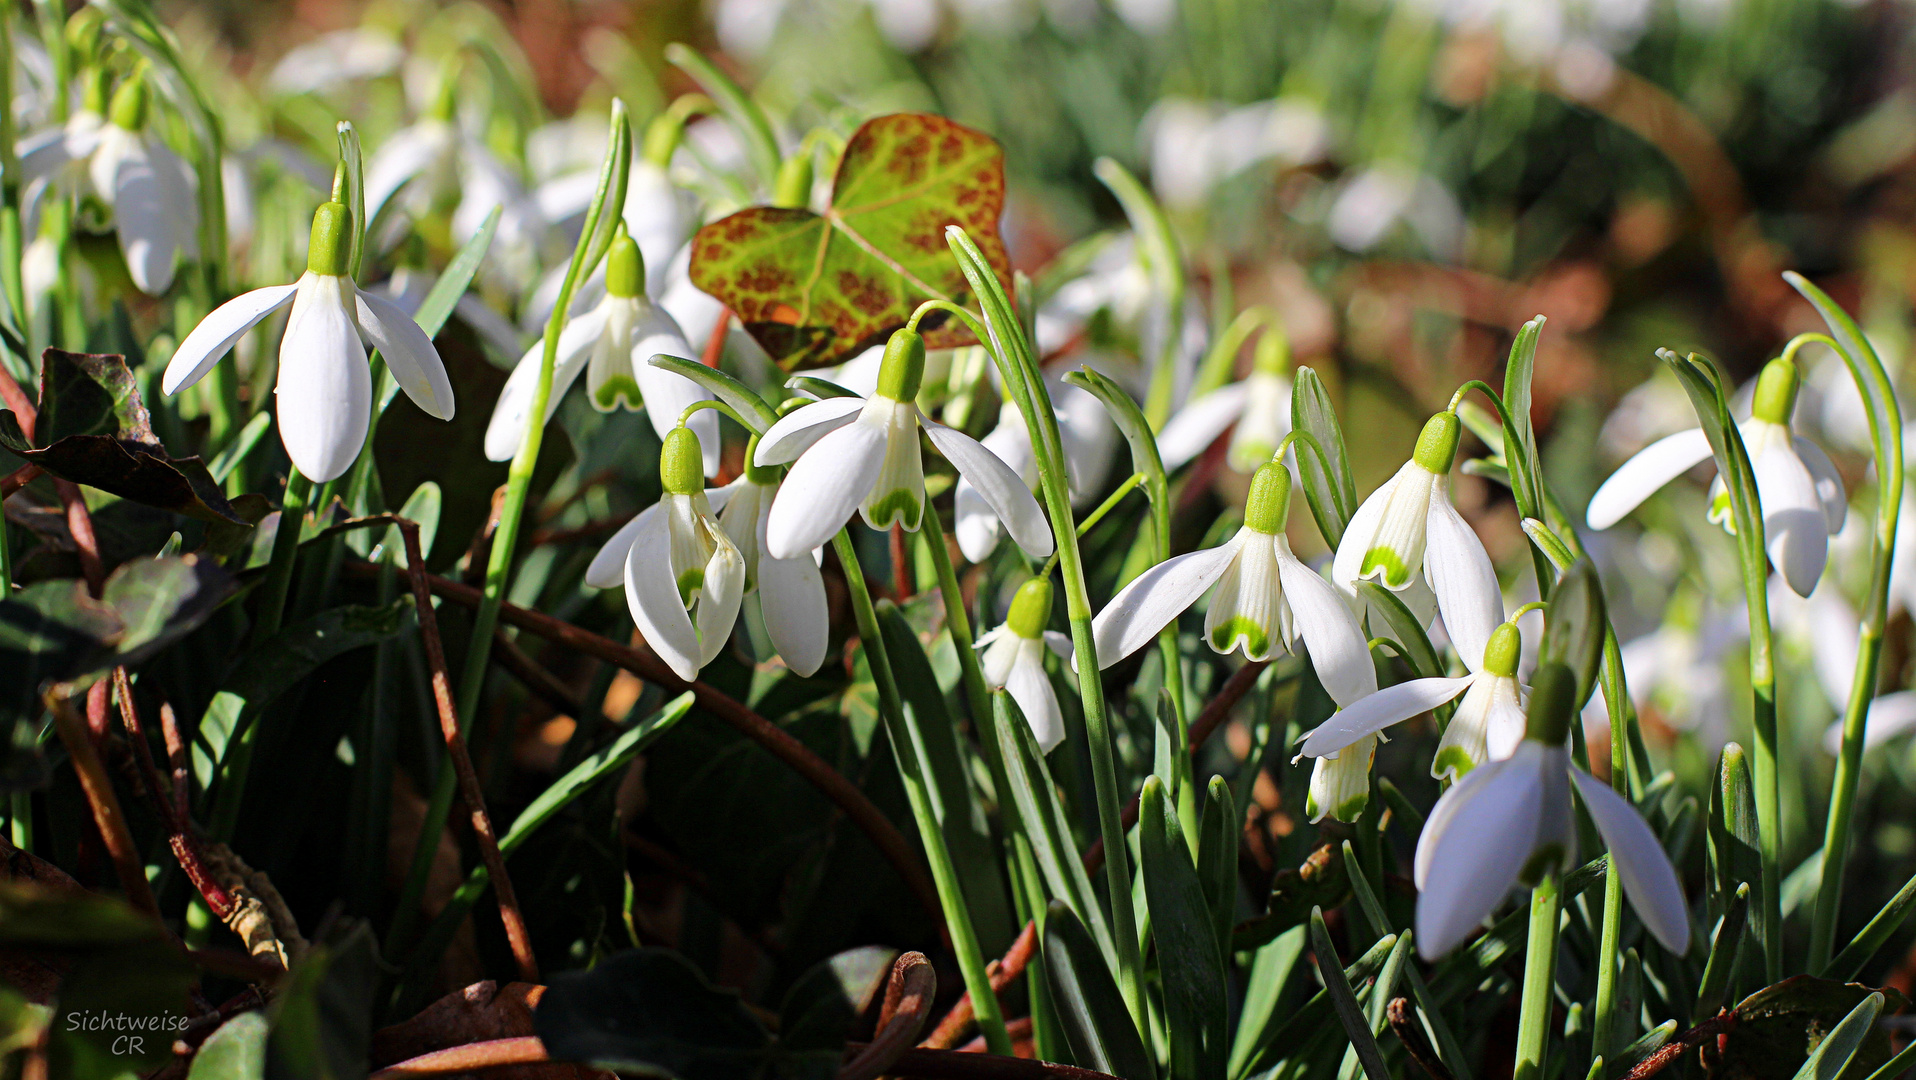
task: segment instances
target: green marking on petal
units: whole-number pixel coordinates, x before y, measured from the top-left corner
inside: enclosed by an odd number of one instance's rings
[[[1380,546],[1370,549],[1365,555],[1360,574],[1366,577],[1381,570],[1383,583],[1393,590],[1402,588],[1409,584],[1411,576],[1410,570],[1394,549]]]
[[[592,402],[600,412],[609,412],[622,405],[627,411],[636,411],[643,406],[643,398],[637,382],[631,375],[622,373],[611,376],[592,388]]]
[[[1246,616],[1239,615],[1232,617],[1216,628],[1211,637],[1211,644],[1216,652],[1228,654],[1239,639],[1243,640],[1247,657],[1264,656],[1268,649],[1269,637],[1267,630]]]
[[[1447,774],[1451,775],[1453,779],[1460,779],[1471,771],[1477,764],[1463,747],[1453,745],[1440,749],[1434,758],[1431,773],[1434,778],[1440,778]]]
[[[913,491],[900,488],[869,504],[868,521],[874,527],[882,530],[898,524],[908,531],[915,531],[919,526],[922,516],[922,503]]]
[[[682,601],[688,609],[697,598],[698,593],[702,587],[705,574],[703,567],[696,567],[687,570],[678,577],[677,586]]]
[[[1361,794],[1356,795],[1337,806],[1331,816],[1341,821],[1349,823],[1358,821],[1368,804],[1369,796],[1367,791]]]
[[[1711,501],[1707,516],[1708,521],[1722,526],[1733,537],[1736,533],[1736,527],[1731,496],[1726,488],[1714,495]]]

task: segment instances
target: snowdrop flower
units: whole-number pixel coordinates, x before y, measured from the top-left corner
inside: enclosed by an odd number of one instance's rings
[[[1255,353],[1253,371],[1246,377],[1193,399],[1171,416],[1159,437],[1159,449],[1166,471],[1175,470],[1207,449],[1228,428],[1235,426],[1228,452],[1228,464],[1240,472],[1249,472],[1272,458],[1284,436],[1290,432],[1291,392],[1288,343],[1280,327],[1266,326]]]
[[[770,510],[765,551],[775,558],[792,558],[830,541],[856,510],[871,528],[885,530],[896,524],[911,532],[920,528],[926,503],[919,433],[921,426],[932,442],[976,489],[1008,529],[1014,541],[1032,558],[1047,558],[1054,549],[1053,535],[1041,509],[1016,472],[974,439],[923,416],[914,404],[926,362],[922,337],[913,330],[899,329],[888,342],[875,392],[867,398],[848,397],[820,400],[791,412],[762,435],[753,460],[761,467],[794,462]]]
[[[1779,358],[1767,364],[1756,386],[1751,418],[1738,426],[1756,479],[1769,556],[1795,593],[1808,597],[1815,588],[1826,562],[1829,539],[1841,529],[1848,509],[1841,477],[1822,448],[1791,432],[1790,421],[1801,380],[1793,362]],[[1703,429],[1693,428],[1653,442],[1617,469],[1592,497],[1585,519],[1593,530],[1608,529],[1656,491],[1713,454]],[[1713,487],[1709,519],[1733,531],[1728,493],[1719,477]]]
[[[1576,676],[1560,662],[1540,668],[1530,702],[1527,733],[1510,756],[1473,770],[1441,796],[1419,838],[1413,876],[1419,891],[1415,929],[1420,952],[1427,959],[1437,959],[1461,943],[1502,901],[1519,880],[1532,885],[1571,864],[1576,832],[1571,796],[1573,786],[1588,809],[1619,872],[1626,895],[1652,935],[1676,956],[1687,952],[1690,931],[1685,900],[1675,872],[1655,835],[1630,803],[1605,784],[1572,765],[1564,741],[1576,704]]]
[[[1267,660],[1279,646],[1292,652],[1301,637],[1320,681],[1339,706],[1349,706],[1377,691],[1375,673],[1364,637],[1353,614],[1333,587],[1294,555],[1283,532],[1293,482],[1283,463],[1269,462],[1254,473],[1243,525],[1232,539],[1219,547],[1176,557],[1155,566],[1127,585],[1094,619],[1093,630],[1100,667],[1109,667],[1157,638],[1160,631],[1215,584],[1217,588],[1205,619],[1205,639],[1215,651],[1226,654],[1241,648],[1247,660]],[[1377,742],[1374,733],[1352,741],[1333,757],[1321,758],[1312,779],[1309,809],[1314,821],[1328,812],[1352,821],[1368,800],[1370,758]]]
[[[1333,558],[1332,580],[1355,603],[1357,581],[1375,577],[1392,592],[1411,592],[1420,573],[1440,599],[1447,593],[1462,596],[1479,583],[1489,562],[1482,543],[1450,502],[1447,480],[1460,437],[1460,423],[1453,410],[1434,415],[1421,431],[1412,459],[1365,500],[1351,519]],[[1426,607],[1427,600],[1405,596],[1413,611]]]
[[[663,438],[675,429],[685,408],[712,396],[686,377],[649,364],[650,357],[661,353],[682,357],[696,356],[674,319],[645,297],[645,264],[635,241],[623,233],[615,238],[606,256],[606,293],[595,307],[568,322],[559,337],[544,421],[550,422],[565,391],[584,373],[591,404],[601,412],[644,407],[655,431]],[[486,433],[485,451],[490,460],[507,461],[516,453],[525,432],[540,373],[544,344],[541,340],[526,351],[502,390]],[[688,422],[706,449],[704,465],[708,473],[718,470],[719,435],[716,415],[704,409]]]
[[[1068,662],[1074,653],[1071,639],[1062,633],[1045,629],[1052,610],[1053,587],[1047,577],[1035,577],[1026,581],[1016,592],[1004,623],[979,638],[974,646],[984,650],[981,660],[985,682],[993,689],[1005,689],[1019,707],[1041,750],[1047,754],[1063,741],[1065,731],[1058,699],[1043,662],[1047,648]]]
[[[1103,480],[1116,428],[1095,396],[1075,386],[1047,378],[1047,390],[1055,406],[1070,492],[1075,503],[1097,493],[1095,485]],[[995,551],[1003,531],[1001,522],[975,484],[961,476],[954,493],[954,531],[962,553],[970,562],[981,563]],[[1036,492],[1040,478],[1028,427],[1015,402],[1004,401],[995,427],[980,443],[1021,476],[1028,489]]]
[[[278,423],[285,449],[300,472],[317,483],[340,477],[357,457],[368,433],[373,390],[365,343],[379,350],[401,389],[428,414],[446,421],[454,416],[453,388],[432,342],[415,321],[387,299],[359,288],[346,273],[352,225],[350,209],[337,202],[326,202],[315,213],[311,233],[308,271],[295,283],[253,290],[228,302],[206,317],[180,344],[163,375],[163,390],[170,395],[199,382],[245,333],[282,306],[293,305],[280,347],[277,385]]]
[[[660,456],[660,471],[664,492],[659,502],[641,513],[605,546],[588,569],[587,583],[609,588],[609,564],[623,556],[623,581],[632,618],[643,637],[678,676],[690,683],[721,651],[738,616],[748,579],[746,559],[713,512],[703,482],[703,454],[697,434],[682,425],[668,432]],[[822,585],[817,615],[823,617]],[[822,640],[817,652],[822,662]]]

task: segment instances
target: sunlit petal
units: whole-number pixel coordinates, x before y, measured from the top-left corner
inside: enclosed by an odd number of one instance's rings
[[[293,463],[311,480],[322,483],[344,474],[362,449],[369,426],[372,392],[369,364],[352,317],[348,314],[346,290],[354,287],[344,278],[309,273],[302,281],[282,341],[276,391],[277,413],[282,440]]]
[[[300,282],[262,288],[242,294],[222,305],[203,319],[178,346],[168,364],[162,380],[162,391],[170,395],[193,385],[206,375],[240,338],[273,312],[294,301]]]
[[[1390,686],[1368,695],[1339,710],[1310,733],[1300,748],[1304,756],[1317,757],[1337,752],[1361,738],[1427,712],[1465,692],[1475,676],[1420,678]]]
[[[809,448],[830,433],[854,421],[866,405],[863,399],[847,397],[824,399],[799,408],[781,418],[760,437],[754,463],[763,467],[795,461]]]
[[[1712,451],[1706,435],[1699,427],[1670,435],[1650,444],[1626,461],[1601,485],[1589,503],[1585,519],[1591,528],[1600,530],[1609,528],[1633,510],[1652,494],[1693,467],[1711,456]]]
[[[1425,574],[1434,594],[1448,634],[1457,653],[1470,670],[1479,671],[1490,635],[1504,620],[1503,603],[1496,572],[1480,539],[1453,507],[1441,481],[1438,493],[1432,498],[1428,516],[1428,543],[1425,555]]]
[[[441,420],[450,420],[454,416],[455,406],[452,385],[433,343],[414,319],[390,301],[360,289],[356,296],[360,327],[367,340],[380,351],[400,388],[425,412]]]
[[[858,421],[828,433],[793,464],[774,501],[767,526],[765,552],[773,558],[793,558],[805,554],[829,541],[846,523],[871,490],[882,467],[886,440],[885,428]]]
[[[1568,772],[1601,834],[1621,879],[1627,897],[1647,928],[1668,951],[1679,957],[1688,951],[1690,927],[1684,894],[1667,854],[1643,818],[1631,804],[1605,784],[1574,766]]]
[[[1155,639],[1159,631],[1190,606],[1221,577],[1238,554],[1239,540],[1234,540],[1218,547],[1174,557],[1147,570],[1123,589],[1093,620],[1094,645],[1100,669],[1109,667]]]
[[[670,569],[670,543],[667,513],[661,512],[645,518],[635,532],[627,556],[624,571],[627,601],[634,623],[647,643],[682,680],[695,681],[701,664],[698,637]]]
[[[1004,523],[1011,537],[1028,556],[1039,559],[1048,557],[1056,549],[1051,527],[1022,477],[997,456],[969,436],[934,421],[924,420],[926,431],[935,447],[951,462]]]
[[[524,436],[541,369],[544,345],[542,341],[535,341],[522,357],[503,388],[486,431],[484,452],[490,461],[508,461],[514,456]],[[547,421],[554,415],[565,392],[583,371],[590,350],[603,332],[609,317],[607,307],[601,305],[570,321],[562,330],[557,343],[553,377],[545,417]]]

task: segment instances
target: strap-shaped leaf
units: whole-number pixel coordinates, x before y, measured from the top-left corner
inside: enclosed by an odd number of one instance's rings
[[[1101,952],[1069,906],[1059,900],[1051,901],[1044,922],[1044,952],[1052,1001],[1068,1047],[1081,1066],[1122,1077],[1152,1079],[1157,1073]]]
[[[1092,393],[1104,407],[1114,424],[1125,438],[1130,451],[1134,472],[1144,477],[1144,485],[1154,507],[1164,504],[1166,488],[1165,472],[1156,439],[1140,408],[1128,392],[1103,373],[1086,367],[1065,375],[1064,381]]]
[[[1230,784],[1220,776],[1214,776],[1209,784],[1200,824],[1198,870],[1213,917],[1221,958],[1230,956],[1230,934],[1234,919],[1237,894],[1237,858],[1242,818],[1236,806]]]
[[[1358,505],[1344,437],[1334,409],[1320,378],[1309,366],[1297,368],[1293,383],[1291,403],[1293,430],[1308,434],[1323,452],[1323,461],[1306,449],[1297,450],[1299,474],[1310,510],[1327,544],[1335,550]]]
[[[675,42],[666,46],[665,58],[692,78],[706,94],[717,103],[744,145],[748,156],[766,191],[772,191],[782,160],[771,124],[757,104],[733,79],[701,53],[683,44]]]
[[[496,206],[435,281],[414,318],[429,339],[437,336],[468,289],[495,236],[503,211],[503,206]],[[382,414],[398,393],[399,387],[396,380],[388,370],[382,376],[376,412]]]
[[[1313,951],[1318,961],[1318,968],[1336,1015],[1358,1057],[1368,1080],[1391,1080],[1389,1071],[1370,1028],[1368,1019],[1360,1006],[1340,964],[1323,919],[1321,909],[1314,909],[1310,920],[1310,933]],[[1395,954],[1397,941],[1392,937],[1391,955]]]
[[[1760,836],[1749,757],[1742,746],[1732,741],[1723,747],[1710,793],[1707,836],[1709,857],[1715,893],[1727,900],[1742,882],[1755,885],[1761,881]],[[1762,941],[1764,910],[1759,903],[1748,915],[1755,940]],[[1836,972],[1834,960],[1822,974],[1834,978],[1849,977]],[[1867,956],[1867,952],[1856,959],[1858,967]]]
[[[1901,928],[1916,904],[1916,877],[1912,877],[1826,966],[1820,974],[1824,979],[1841,980],[1852,979],[1890,936]]]
[[[1170,1072],[1174,1080],[1196,1080],[1221,1075],[1226,1055],[1226,975],[1211,910],[1167,787],[1156,775],[1146,779],[1140,797],[1140,862],[1163,986],[1170,1041]]]
[[[1714,370],[1698,356],[1682,357],[1667,349],[1659,349],[1657,355],[1676,374],[1692,402],[1717,464],[1718,474],[1729,495],[1735,536],[1745,577],[1767,574],[1766,535],[1752,465],[1740,431],[1732,419],[1722,387]],[[1760,583],[1753,596],[1765,593]]]
[[[1794,1080],[1838,1080],[1858,1052],[1882,1010],[1885,999],[1882,993],[1871,993],[1855,1006],[1818,1045],[1795,1074]]]
[[[1731,972],[1743,941],[1748,918],[1750,889],[1748,883],[1740,883],[1725,914],[1719,919],[1713,935],[1707,962],[1699,984],[1697,1001],[1692,1013],[1692,1023],[1699,1023],[1718,1012],[1723,1003]]]
[[[729,407],[757,433],[761,435],[777,421],[778,415],[761,397],[731,375],[693,360],[657,353],[648,360],[651,365],[673,372],[693,381]]]
[[[1513,342],[1507,363],[1502,397],[1508,414],[1502,455],[1512,474],[1512,488],[1524,517],[1540,516],[1544,495],[1538,454],[1531,414],[1532,398],[1532,379],[1538,340],[1546,317],[1539,315],[1523,325]]]
[[[812,376],[795,376],[788,379],[785,384],[787,388],[804,393],[821,400],[831,398],[854,398],[862,396],[853,391],[830,380]]]
[[[1257,949],[1252,961],[1243,996],[1239,1023],[1227,1064],[1226,1076],[1234,1078],[1244,1076],[1252,1055],[1263,1042],[1265,1034],[1279,1017],[1281,998],[1303,953],[1308,929],[1300,923]]]
[[[1265,1052],[1275,1047],[1289,1049],[1306,1040],[1328,1022],[1334,1012],[1328,989],[1321,989],[1274,1029],[1268,1028],[1259,1038],[1244,1070],[1233,1070],[1232,1076],[1242,1076],[1254,1073],[1266,1064]],[[1346,986],[1360,984],[1380,970],[1397,943],[1397,937],[1393,935],[1381,939],[1361,956],[1341,971]],[[1328,953],[1317,953],[1313,942],[1314,955],[1324,956]],[[1299,931],[1306,931],[1309,927],[1299,926]]]
[[[1381,937],[1394,932],[1380,901],[1367,878],[1350,840],[1346,839],[1341,843],[1341,854],[1345,866],[1346,876],[1365,919],[1370,922],[1373,932]]]
[[[1358,581],[1359,594],[1383,615],[1397,643],[1403,647],[1403,655],[1420,677],[1438,677],[1445,674],[1445,669],[1421,622],[1395,593],[1374,581]]]
[[[1576,557],[1563,542],[1539,519],[1532,517],[1524,517],[1520,523],[1525,534],[1546,556],[1559,573],[1565,572],[1573,565]]]

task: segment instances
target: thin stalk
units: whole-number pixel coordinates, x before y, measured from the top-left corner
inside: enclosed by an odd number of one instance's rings
[[[1611,1039],[1614,1028],[1621,929],[1622,883],[1616,860],[1607,862],[1601,938],[1597,963],[1598,978],[1593,1020],[1592,1055],[1599,1059],[1612,1055]],[[1631,795],[1627,761],[1627,727],[1630,722],[1628,691],[1615,632],[1607,629],[1600,675],[1610,724],[1611,782],[1613,789],[1627,800]]]
[[[945,608],[946,626],[959,660],[963,685],[974,722],[979,727],[978,739],[984,748],[984,757],[992,769],[994,784],[1001,799],[1007,792],[996,732],[994,713],[960,586],[944,540],[942,525],[935,507],[928,506],[925,523],[918,534],[933,565]]]
[[[870,662],[888,732],[908,800],[924,846],[962,975],[972,1000],[979,1027],[992,1054],[1012,1055],[1012,1045],[971,920],[964,894],[938,822],[910,734],[873,605],[850,535],[842,529],[833,540],[849,586],[860,636]]]
[[[1553,868],[1538,885],[1532,896],[1516,1054],[1513,1069],[1514,1080],[1540,1080],[1546,1056],[1554,1000],[1553,987],[1561,906],[1560,875]]]
[[[1753,696],[1753,728],[1756,741],[1752,772],[1760,834],[1760,856],[1764,915],[1762,930],[1766,982],[1771,985],[1782,979],[1780,836],[1780,798],[1777,753],[1777,731],[1774,660],[1771,622],[1768,609],[1767,568],[1760,560],[1745,560],[1743,574],[1750,629],[1749,673]]]
[[[280,516],[274,539],[257,618],[252,627],[251,644],[256,646],[279,631],[283,619],[312,482],[294,467],[289,467]]]

